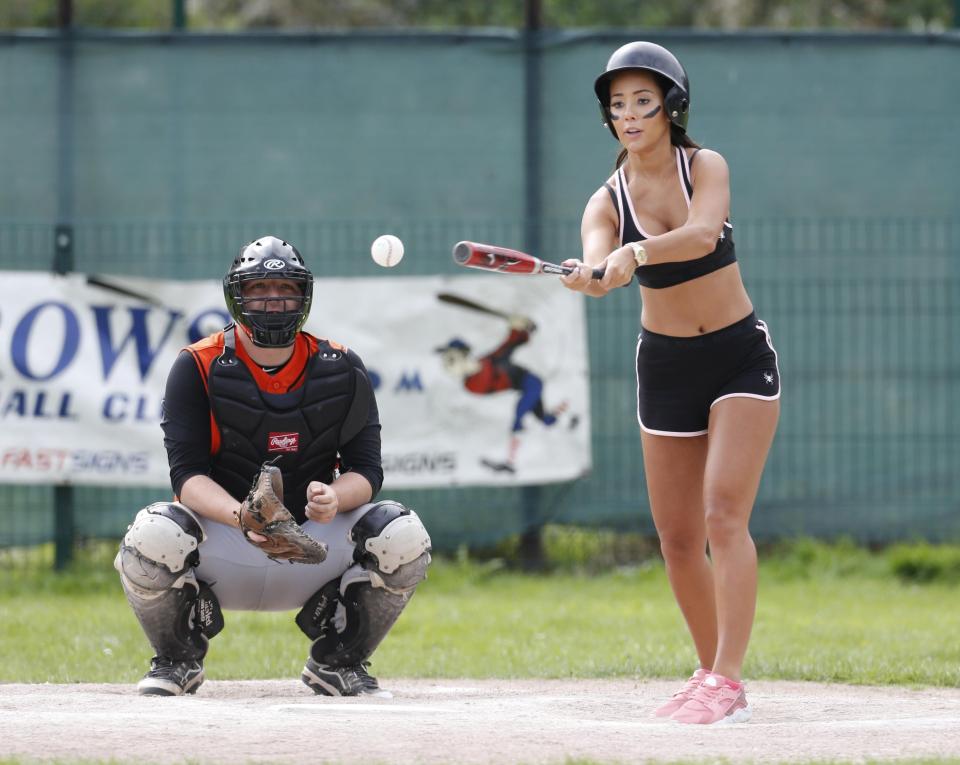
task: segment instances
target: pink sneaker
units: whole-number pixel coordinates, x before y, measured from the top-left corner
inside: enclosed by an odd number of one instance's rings
[[[653,716],[658,717],[669,717],[689,700],[695,691],[710,673],[705,668],[698,668],[680,689],[663,705],[654,711]]]
[[[711,672],[695,690],[687,702],[671,715],[671,719],[679,723],[708,725],[738,723],[748,721],[752,714],[745,695],[745,686],[741,683],[734,687],[729,679]]]

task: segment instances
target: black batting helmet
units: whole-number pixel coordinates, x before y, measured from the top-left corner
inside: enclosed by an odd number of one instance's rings
[[[677,58],[667,49],[654,43],[643,41],[627,43],[616,50],[609,59],[604,72],[595,79],[595,90],[604,123],[616,139],[617,133],[610,118],[609,107],[609,97],[610,81],[618,72],[640,69],[652,72],[666,80],[667,88],[664,97],[665,106],[670,121],[685,132],[689,115],[690,89],[688,75]]]
[[[294,342],[296,335],[307,319],[311,306],[313,290],[313,276],[294,245],[272,236],[265,236],[254,240],[242,247],[223,280],[224,293],[227,306],[235,322],[246,329],[257,346],[269,348],[289,346]],[[243,294],[243,285],[261,279],[282,279],[296,282],[301,287],[301,298],[257,298],[264,310],[251,311]],[[265,310],[269,302],[277,302],[284,310],[276,311]],[[294,311],[285,310],[289,301],[298,301]]]

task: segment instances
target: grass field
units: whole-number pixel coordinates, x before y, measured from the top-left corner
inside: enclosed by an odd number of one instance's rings
[[[428,578],[375,656],[374,673],[386,677],[456,678],[681,677],[690,671],[696,659],[658,559],[588,574],[571,565],[549,574],[531,575],[510,570],[497,560],[473,561],[463,557],[436,559]],[[801,542],[762,554],[758,615],[744,676],[748,678],[831,681],[864,684],[906,684],[960,687],[960,610],[957,606],[960,587],[952,576],[902,578],[904,551],[873,553],[851,546]],[[104,555],[97,563],[81,562],[68,574],[5,572],[0,593],[0,682],[137,682],[152,655]],[[309,643],[293,624],[293,612],[267,614],[226,612],[226,630],[214,639],[205,665],[209,678],[254,679],[299,676]]]

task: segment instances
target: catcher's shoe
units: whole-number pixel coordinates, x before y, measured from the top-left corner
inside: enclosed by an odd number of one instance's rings
[[[390,692],[381,690],[377,680],[366,671],[367,663],[343,667],[336,667],[317,663],[312,658],[308,658],[301,677],[302,681],[318,695],[339,696],[348,696],[371,695],[383,697],[391,697]]]
[[[176,696],[195,693],[204,680],[202,662],[195,660],[175,661],[165,657],[155,656],[151,661],[151,668],[137,686],[140,695]]]

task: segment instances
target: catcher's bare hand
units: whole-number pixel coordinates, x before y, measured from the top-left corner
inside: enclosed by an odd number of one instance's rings
[[[266,462],[256,477],[249,493],[237,512],[237,522],[246,540],[260,548],[270,559],[304,563],[319,563],[326,559],[327,546],[306,535],[283,503],[282,475],[278,467]]]
[[[308,501],[305,509],[307,518],[320,523],[327,523],[333,520],[339,509],[339,497],[335,489],[330,485],[317,481],[311,481],[307,488],[307,497]]]

